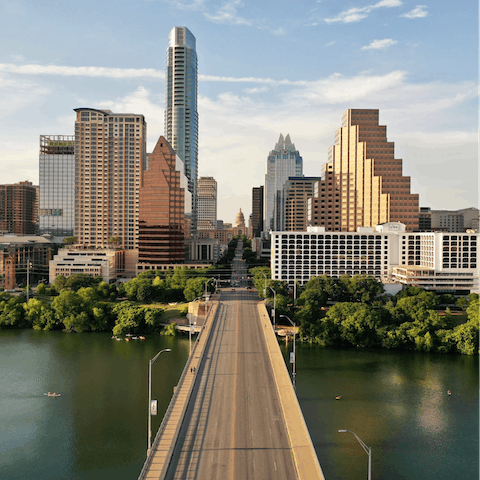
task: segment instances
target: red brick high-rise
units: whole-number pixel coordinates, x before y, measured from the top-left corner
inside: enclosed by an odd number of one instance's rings
[[[38,190],[30,181],[25,181],[14,184],[0,185],[0,231],[20,235],[34,235],[37,233],[38,201]]]
[[[187,180],[185,176],[183,163],[165,138],[161,135],[153,151],[148,157],[148,169],[144,173],[143,181],[140,191],[139,230],[139,263],[159,264],[172,263],[183,263],[185,258],[185,238],[187,225],[185,207],[186,203],[191,202],[190,197],[185,202],[185,195],[189,196]]]

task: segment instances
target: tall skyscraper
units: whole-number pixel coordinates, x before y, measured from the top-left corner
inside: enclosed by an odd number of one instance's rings
[[[198,230],[216,230],[217,214],[217,181],[212,177],[200,177],[198,181],[198,189],[197,224]]]
[[[323,166],[322,179],[316,186],[315,198],[310,201],[312,209],[309,214],[310,225],[324,225],[328,230],[343,231],[356,231],[358,227],[372,227],[387,222],[403,222],[409,231],[417,231],[419,226],[419,195],[410,193],[410,177],[402,176],[402,160],[395,158],[393,142],[387,142],[386,126],[379,126],[379,111],[371,109],[351,109],[344,112],[342,126],[335,134],[335,143],[329,151],[328,163]]]
[[[196,234],[197,212],[198,155],[198,126],[197,93],[198,88],[197,71],[196,39],[187,27],[174,27],[169,35],[169,45],[167,53],[166,78],[165,135],[167,140],[185,164],[185,173],[189,181],[189,189],[192,194],[192,223],[191,228],[192,234]]]
[[[127,113],[113,113],[109,110],[100,110],[89,108],[76,108],[77,118],[75,124],[75,234],[77,242],[85,246],[108,247],[111,237],[120,237],[119,245],[128,250],[137,249],[139,232],[139,192],[146,164],[146,123],[143,115]]]
[[[48,136],[40,135],[39,173],[39,233],[57,236],[73,236],[74,232],[75,218],[75,158],[74,151],[76,138],[72,135],[52,135]]]
[[[274,149],[269,153],[267,161],[267,172],[265,176],[265,199],[264,222],[264,230],[267,235],[270,230],[276,231],[280,231],[284,230],[284,207],[283,188],[286,180],[290,177],[299,177],[303,176],[303,159],[288,135],[284,138],[281,133],[279,139]]]
[[[251,232],[252,238],[260,238],[263,231],[264,204],[264,186],[258,187],[253,187],[252,192],[252,213]]]
[[[188,189],[188,181],[184,173],[184,164],[163,136],[161,135],[152,153],[148,155],[148,168],[145,172],[140,190],[139,231],[139,262],[152,264],[173,263],[183,263],[185,259],[185,236],[186,220],[185,215],[190,212],[191,204],[191,195]]]
[[[0,185],[0,232],[16,234],[17,235],[35,235],[37,231],[38,202],[37,189],[30,181],[24,181],[13,184]]]

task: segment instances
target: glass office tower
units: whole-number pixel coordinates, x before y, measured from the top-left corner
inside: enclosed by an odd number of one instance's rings
[[[265,190],[264,229],[265,235],[268,237],[270,230],[277,231],[283,231],[285,222],[283,190],[285,182],[291,177],[303,177],[303,159],[288,135],[284,138],[281,133],[279,139],[274,149],[269,153],[267,163],[267,172],[265,176]]]
[[[197,72],[196,40],[192,33],[185,27],[174,27],[169,35],[169,45],[167,53],[166,80],[165,131],[166,138],[177,154],[185,164],[185,174],[189,182],[189,190],[192,194],[192,215],[191,232],[195,236],[197,228],[197,194],[198,172],[198,127],[197,94],[198,85]]]
[[[72,135],[52,135],[48,136],[40,135],[39,173],[39,189],[40,193],[39,206],[39,233],[57,236],[70,236],[74,235],[75,211],[75,158],[74,151],[76,138]]]

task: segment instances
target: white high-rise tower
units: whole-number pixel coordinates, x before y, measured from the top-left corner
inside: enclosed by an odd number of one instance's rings
[[[197,194],[198,172],[198,127],[197,94],[198,87],[197,70],[196,39],[187,27],[174,27],[169,35],[169,45],[167,53],[166,78],[165,131],[165,136],[185,165],[185,173],[189,183],[188,187],[192,195],[192,208],[191,231],[195,236],[197,228]]]
[[[265,176],[265,197],[264,220],[264,232],[267,237],[270,230],[276,231],[280,231],[284,230],[285,217],[284,212],[284,205],[283,190],[285,182],[291,177],[303,177],[303,160],[288,134],[285,139],[281,133],[279,139],[275,146],[274,150],[270,151],[267,162],[267,172]]]

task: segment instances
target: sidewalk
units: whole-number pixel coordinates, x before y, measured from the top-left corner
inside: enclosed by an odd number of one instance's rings
[[[164,479],[167,472],[169,461],[175,446],[196,378],[196,374],[190,372],[192,367],[198,371],[209,336],[212,323],[215,317],[218,306],[218,301],[212,301],[212,306],[205,321],[205,327],[199,335],[192,350],[192,354],[186,364],[182,374],[163,420],[153,442],[151,450],[148,455],[141,473],[138,480]]]
[[[267,310],[263,303],[258,303],[258,310],[261,321],[267,325],[267,328],[262,328],[264,333],[267,347],[277,387],[280,402],[292,450],[294,461],[299,480],[324,480],[324,476],[322,471],[295,392],[293,388],[289,373],[271,325]]]

